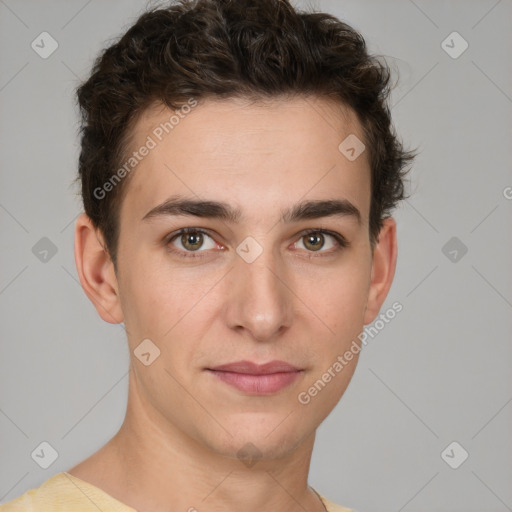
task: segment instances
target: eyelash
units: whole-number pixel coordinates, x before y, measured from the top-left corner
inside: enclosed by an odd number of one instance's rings
[[[200,233],[208,236],[213,239],[213,236],[206,230],[198,228],[188,227],[190,228],[184,228],[166,237],[165,242],[167,249],[174,254],[184,258],[202,258],[206,257],[203,253],[208,251],[196,251],[185,251],[174,248],[171,243],[181,235],[189,233]],[[322,234],[330,236],[335,239],[336,245],[335,249],[327,252],[321,252],[315,255],[315,251],[306,251],[310,253],[308,257],[312,258],[319,257],[325,257],[336,253],[351,246],[349,241],[342,235],[333,231],[315,228],[310,228],[300,233],[298,240],[310,234]]]

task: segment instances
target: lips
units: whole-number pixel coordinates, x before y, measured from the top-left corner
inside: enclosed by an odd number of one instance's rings
[[[240,361],[217,366],[210,368],[206,370],[225,383],[245,393],[255,395],[266,395],[275,393],[283,389],[292,383],[302,374],[303,370],[283,361],[276,360],[263,364],[259,364],[249,361]]]

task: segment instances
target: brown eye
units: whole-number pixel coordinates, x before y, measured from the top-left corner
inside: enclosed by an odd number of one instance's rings
[[[330,254],[347,246],[347,244],[341,235],[323,230],[316,230],[312,229],[303,233],[300,239],[295,244],[296,248],[303,249],[310,253],[315,252],[324,255]]]
[[[203,243],[203,235],[198,232],[192,232],[188,233],[182,233],[180,240],[184,248],[188,250],[195,251],[201,247]]]
[[[323,235],[319,233],[313,233],[303,236],[304,245],[308,250],[317,251],[321,249],[324,246],[325,240]]]
[[[218,246],[209,234],[199,229],[191,228],[185,228],[170,238],[167,243],[170,247],[171,245],[176,252],[187,253],[197,252],[202,253],[209,249],[214,249]]]

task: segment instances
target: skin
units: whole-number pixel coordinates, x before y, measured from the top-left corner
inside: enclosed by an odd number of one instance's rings
[[[298,393],[308,389],[349,347],[366,325],[376,318],[392,283],[397,257],[395,220],[386,219],[373,252],[369,241],[370,169],[366,151],[352,163],[337,148],[350,133],[364,139],[357,117],[348,109],[320,98],[295,97],[258,104],[239,99],[209,100],[199,104],[142,160],[130,178],[121,208],[117,274],[107,253],[102,235],[84,213],[77,219],[75,233],[75,259],[82,287],[104,321],[125,323],[131,356],[128,405],[125,420],[117,435],[100,450],[68,472],[91,483],[127,505],[146,512],[195,509],[213,511],[323,511],[324,506],[306,482],[316,429],[343,396],[357,364],[358,354],[306,406],[297,401]],[[270,395],[249,395],[226,384],[204,368],[240,360],[264,363],[275,359],[286,361],[304,370],[290,386]],[[174,196],[221,201],[240,209],[243,215],[239,222],[192,216],[164,216],[141,220],[147,212],[170,197]],[[280,212],[302,201],[347,199],[361,212],[361,221],[350,215],[301,220],[291,223],[280,221]],[[144,113],[133,129],[133,149],[140,147],[154,128],[173,113],[155,105]],[[192,258],[178,235],[170,244],[167,236],[185,227],[208,229],[200,251],[203,257]],[[326,234],[318,251],[301,232],[309,228],[330,230],[344,236],[351,245],[337,250],[336,240]],[[160,356],[147,367],[132,352],[147,337],[160,349]],[[264,250],[254,262],[248,264],[235,250],[250,235]],[[247,442],[256,446],[262,458],[249,467],[236,454]]]

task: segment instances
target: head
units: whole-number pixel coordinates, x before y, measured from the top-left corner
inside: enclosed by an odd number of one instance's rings
[[[368,54],[363,37],[352,28],[329,14],[298,12],[285,0],[189,0],[147,12],[115,43],[97,58],[91,76],[77,89],[83,124],[79,170],[85,213],[77,220],[75,250],[81,284],[104,321],[125,323],[132,360],[131,393],[136,391],[160,429],[180,433],[212,451],[233,458],[246,443],[252,443],[266,459],[288,454],[311,435],[343,395],[357,364],[358,351],[340,371],[332,370],[337,358],[357,343],[363,326],[375,320],[391,286],[396,262],[396,228],[390,212],[404,196],[404,177],[414,153],[405,151],[393,130],[388,106],[390,72],[384,62]],[[298,370],[284,386],[259,392],[230,385],[216,367],[241,360],[260,364],[283,360]],[[332,377],[307,405],[297,398],[328,372]],[[136,357],[140,346],[152,354],[149,366]]]

